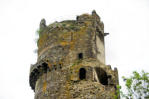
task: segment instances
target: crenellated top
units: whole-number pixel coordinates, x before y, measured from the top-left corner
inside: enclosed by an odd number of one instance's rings
[[[100,21],[100,17],[97,15],[95,11],[93,11],[91,15],[89,14],[85,14],[78,16],[77,16],[76,20],[67,20],[59,22],[55,22],[47,26],[46,23],[45,19],[42,19],[40,23],[40,28],[38,32],[39,32],[39,38],[37,43],[38,47],[38,55],[41,56],[45,51],[47,49],[54,47],[55,45],[60,46],[70,47],[76,44],[73,43],[80,43],[82,42],[87,43],[89,42],[85,42],[87,39],[91,41],[94,36],[96,35],[100,38],[103,43],[104,41],[104,25],[102,21]],[[83,36],[79,38],[80,35],[82,35]],[[84,38],[84,41],[83,40]],[[78,39],[78,42],[77,41]]]
[[[91,25],[95,28],[100,28],[100,30],[103,34],[104,32],[104,25],[102,21],[101,21],[99,16],[98,15],[94,9],[92,12],[92,14],[83,14],[81,15],[76,17],[76,20],[66,20],[61,22],[57,22],[57,21],[47,26],[46,24],[46,20],[44,19],[41,20],[40,25],[39,31],[41,35],[47,33],[47,32],[50,33],[55,31],[53,30],[58,31],[62,30],[67,31],[69,32],[70,31],[75,31],[79,30],[79,27],[90,25]],[[92,24],[89,24],[90,23]]]

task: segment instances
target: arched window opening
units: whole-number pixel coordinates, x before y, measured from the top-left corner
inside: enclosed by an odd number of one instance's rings
[[[79,53],[78,55],[78,59],[83,59],[83,53]]]
[[[96,68],[97,75],[99,80],[101,84],[106,85],[108,85],[108,77],[106,72],[102,69],[98,67],[99,68]]]
[[[86,70],[84,68],[80,68],[79,72],[79,76],[80,80],[86,79]]]

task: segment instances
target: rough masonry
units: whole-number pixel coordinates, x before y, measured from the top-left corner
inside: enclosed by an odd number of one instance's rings
[[[76,20],[67,20],[60,22],[55,22],[47,26],[45,19],[41,20],[39,32],[39,38],[37,43],[38,45],[38,58],[37,63],[31,66],[30,71],[29,82],[31,87],[35,93],[35,99],[114,99],[114,95],[116,94],[116,87],[119,83],[118,82],[118,73],[117,68],[111,69],[111,66],[105,64],[105,54],[104,37],[107,33],[104,33],[104,25],[99,16],[98,16],[94,10],[91,15],[88,14],[84,14],[76,17]]]

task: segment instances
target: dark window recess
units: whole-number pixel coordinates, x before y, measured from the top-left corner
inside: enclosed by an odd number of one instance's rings
[[[86,79],[86,70],[84,68],[80,68],[79,72],[79,76],[80,80]]]
[[[99,80],[101,84],[106,85],[108,85],[108,77],[106,72],[102,69],[98,67],[99,68],[96,68],[97,75]]]
[[[42,66],[44,72],[46,73],[47,72],[48,64],[47,63],[43,63]]]
[[[78,59],[83,59],[83,53],[79,53],[78,55]]]
[[[62,64],[59,64],[59,68],[61,69],[62,68]]]
[[[114,88],[117,90],[117,86],[115,84]]]

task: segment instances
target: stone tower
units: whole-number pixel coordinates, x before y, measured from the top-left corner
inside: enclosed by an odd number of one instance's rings
[[[35,93],[35,99],[114,99],[114,95],[116,94],[116,86],[118,83],[118,72],[116,68],[112,71],[111,66],[105,64],[105,54],[104,37],[107,33],[104,33],[104,25],[99,16],[98,16],[94,10],[91,15],[87,14],[82,14],[84,15],[77,16],[76,20],[68,20],[60,22],[56,22],[47,26],[44,19],[41,20],[39,32],[39,38],[37,43],[38,45],[38,59],[36,64],[32,65],[31,64],[29,82],[31,87]]]

